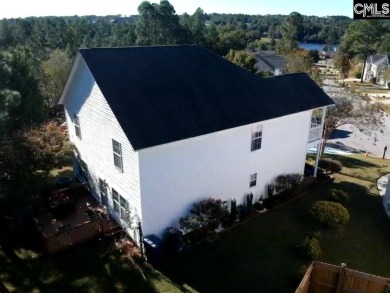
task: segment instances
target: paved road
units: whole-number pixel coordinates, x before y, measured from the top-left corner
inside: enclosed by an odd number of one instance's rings
[[[338,128],[330,140],[328,140],[328,146],[347,152],[349,151],[359,153],[364,153],[367,151],[370,155],[382,157],[385,145],[389,148],[385,157],[390,160],[390,115],[384,112],[384,125],[375,129],[360,131],[355,125],[345,125]],[[333,98],[337,98],[349,95],[348,94],[345,88],[337,87],[335,82],[332,80],[326,80],[325,82],[324,91],[328,93]]]

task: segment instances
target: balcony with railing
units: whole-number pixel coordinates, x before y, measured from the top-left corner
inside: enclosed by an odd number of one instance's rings
[[[317,110],[313,110],[310,126],[308,139],[308,143],[312,143],[321,140],[322,136],[323,129],[324,113],[324,109],[315,109]]]
[[[323,125],[321,124],[317,125],[313,124],[312,123],[309,131],[309,135],[308,142],[310,143],[321,139],[322,135]]]

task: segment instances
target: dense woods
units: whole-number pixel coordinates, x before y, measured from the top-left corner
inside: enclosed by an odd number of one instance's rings
[[[176,14],[173,6],[166,0],[159,4],[144,2],[139,6],[139,15],[126,17],[112,16],[32,17],[21,19],[6,19],[0,20],[0,48],[7,49],[18,46],[27,46],[33,50],[38,58],[44,58],[49,51],[55,49],[66,50],[70,55],[74,55],[77,49],[81,47],[128,46],[137,45],[199,43],[211,49],[216,48],[223,55],[231,49],[242,49],[264,38],[275,39],[281,39],[283,32],[283,22],[287,16],[283,15],[254,15],[232,14],[206,14],[199,8],[192,15],[184,14],[180,16]],[[346,30],[351,21],[348,17],[340,16],[323,17],[309,16],[302,16],[302,24],[296,39],[301,42],[316,42],[332,44],[337,43]]]

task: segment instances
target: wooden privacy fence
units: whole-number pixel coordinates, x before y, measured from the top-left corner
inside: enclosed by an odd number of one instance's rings
[[[42,237],[44,244],[46,249],[49,254],[53,254],[74,246],[94,238],[105,235],[106,233],[110,233],[117,230],[116,229],[120,227],[109,218],[100,218],[84,224],[75,227],[65,231],[60,232],[54,235],[47,237]]]
[[[343,292],[350,293],[390,293],[390,279],[382,277],[376,276],[346,268],[346,265],[337,266],[319,262],[313,262],[308,269],[295,293],[339,293]]]

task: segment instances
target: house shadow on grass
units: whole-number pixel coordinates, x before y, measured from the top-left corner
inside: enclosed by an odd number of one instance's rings
[[[349,194],[349,200],[341,203],[346,207],[349,212],[349,221],[344,228],[334,232],[334,230],[324,230],[322,245],[324,253],[324,259],[320,260],[334,264],[347,263],[350,268],[356,269],[364,272],[383,276],[387,276],[390,269],[390,264],[384,261],[390,257],[390,253],[388,249],[390,245],[390,233],[388,233],[390,226],[390,220],[385,213],[382,202],[382,197],[376,194],[371,193],[368,188],[351,182],[343,181],[334,184],[333,188],[343,190]]]
[[[222,233],[217,241],[213,243],[204,243],[193,246],[189,252],[167,262],[160,267],[163,273],[179,284],[188,284],[200,292],[294,292],[299,282],[297,273],[305,262],[296,255],[295,247],[314,232],[319,231],[323,234],[322,244],[324,249],[324,256],[322,261],[338,264],[342,262],[365,271],[382,275],[386,275],[388,271],[388,265],[380,262],[372,263],[372,259],[382,259],[390,256],[387,246],[390,242],[390,235],[387,231],[390,227],[390,222],[384,213],[380,197],[369,192],[368,188],[360,184],[346,181],[318,184],[308,189],[307,195],[278,209],[272,210],[248,222],[242,224],[231,230]],[[349,200],[342,204],[349,210],[350,220],[344,228],[337,230],[322,227],[314,221],[310,214],[310,208],[317,200],[330,200],[330,189],[342,189],[350,195]],[[369,253],[371,258],[364,258],[365,254],[359,252],[365,247],[376,247]]]
[[[330,141],[328,141],[326,145],[326,147],[336,149],[343,151],[347,153],[356,154],[364,154],[365,152],[366,151],[358,149],[348,146],[347,146],[341,142],[338,141],[334,143]]]
[[[361,185],[351,182],[343,181],[342,181],[334,183],[331,187],[333,188],[331,189],[340,189],[346,192],[350,195],[354,197],[356,196],[361,197],[367,197],[372,198],[372,196],[374,196],[378,199],[380,198],[376,196],[370,193],[369,193],[367,188]]]
[[[378,167],[378,165],[370,162],[366,160],[357,159],[353,157],[349,156],[337,155],[325,155],[325,157],[327,157],[340,161],[343,165],[344,167],[351,168],[371,168]]]
[[[343,181],[334,184],[334,188],[343,190],[349,194],[349,200],[341,203],[346,207],[350,213],[350,218],[349,229],[357,227],[356,230],[360,230],[361,236],[362,238],[367,237],[372,241],[376,241],[379,236],[381,238],[377,240],[385,239],[390,246],[390,235],[388,231],[390,227],[390,220],[385,211],[383,205],[383,197],[370,192],[369,189],[357,184],[350,182]]]

